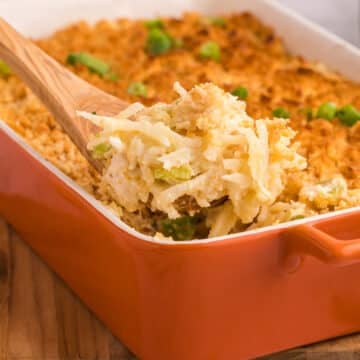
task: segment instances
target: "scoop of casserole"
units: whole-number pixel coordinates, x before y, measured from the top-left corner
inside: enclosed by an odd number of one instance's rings
[[[254,119],[246,114],[246,103],[210,83],[196,86],[188,92],[177,83],[173,87],[180,97],[170,104],[159,103],[147,108],[137,102],[113,118],[80,112],[79,114],[103,129],[89,144],[88,148],[95,157],[102,159],[106,163],[103,180],[108,185],[115,200],[128,211],[138,211],[145,203],[153,211],[160,211],[173,220],[185,214],[193,216],[202,209],[217,208],[207,217],[207,223],[210,228],[210,237],[229,233],[236,223],[251,224],[262,209],[272,206],[285,187],[286,172],[304,169],[307,161],[297,153],[297,144],[292,143],[295,133],[288,125],[288,121],[284,119]],[[179,209],[179,200],[185,197],[191,198],[188,207]]]

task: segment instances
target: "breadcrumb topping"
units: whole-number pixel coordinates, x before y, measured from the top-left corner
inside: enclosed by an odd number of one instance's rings
[[[198,14],[186,13],[180,18],[161,18],[163,48],[160,56],[149,52],[149,25],[142,20],[119,19],[112,21],[103,20],[94,25],[80,22],[59,30],[49,37],[35,42],[46,52],[79,76],[102,89],[129,102],[140,102],[147,106],[160,102],[168,103],[175,100],[178,95],[171,88],[178,80],[187,91],[199,83],[212,82],[229,93],[240,87],[247,88],[247,113],[254,119],[269,118],[275,109],[284,108],[290,115],[289,124],[297,133],[295,140],[299,142],[298,152],[307,159],[308,167],[288,175],[285,189],[277,200],[276,208],[270,208],[258,214],[257,221],[251,226],[263,226],[301,216],[352,206],[359,205],[360,171],[360,122],[349,128],[336,119],[331,121],[316,118],[308,119],[307,108],[315,109],[325,102],[333,102],[339,107],[350,104],[360,109],[360,86],[327,69],[324,65],[310,62],[287,51],[280,37],[250,13],[236,13],[221,17],[221,21],[214,22]],[[4,120],[42,155],[110,208],[113,212],[139,231],[152,235],[159,231],[158,225],[165,216],[160,212],[153,212],[146,206],[133,212],[121,207],[112,197],[109,187],[100,181],[100,176],[89,165],[53,118],[27,87],[15,75],[0,76],[0,118]],[[85,52],[109,64],[109,73],[102,76],[80,63],[67,64],[69,53]],[[337,202],[313,195],[317,185],[339,179],[334,182],[346,188],[346,197],[343,191],[334,192]],[[216,51],[208,51],[205,58],[202,54],[203,45],[210,42],[217,44]],[[205,224],[202,231],[190,232],[192,237],[208,236]],[[191,204],[196,211],[196,205],[186,199],[179,199],[180,204]],[[238,223],[232,231],[245,230],[246,226]],[[128,91],[130,85],[135,83],[141,91]],[[271,217],[274,213],[279,214],[279,208],[284,216]],[[215,156],[209,149],[208,157]],[[114,146],[122,146],[115,140]]]

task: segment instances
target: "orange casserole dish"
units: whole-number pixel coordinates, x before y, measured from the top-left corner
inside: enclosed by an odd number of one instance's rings
[[[123,223],[62,173],[38,155],[4,124],[0,122],[0,212],[44,259],[69,285],[112,331],[141,359],[168,360],[246,359],[336,336],[358,331],[360,327],[360,291],[356,284],[360,273],[360,228],[357,223],[360,218],[360,209],[354,208],[265,228],[208,240],[178,243],[156,242],[150,237],[138,233]],[[315,32],[308,24],[266,2],[257,1],[250,5],[252,11],[270,12],[285,24],[290,18],[300,28]],[[353,59],[356,55],[354,50],[343,48],[343,54]],[[338,42],[330,38],[325,41],[334,45]]]

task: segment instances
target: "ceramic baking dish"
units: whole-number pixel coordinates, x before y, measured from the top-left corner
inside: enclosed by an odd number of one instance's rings
[[[6,218],[32,247],[68,284],[99,317],[141,360],[212,360],[247,359],[360,330],[360,288],[357,283],[360,276],[360,207],[249,232],[208,240],[177,243],[158,242],[131,229],[116,218],[99,203],[22,141],[16,134],[0,121],[0,214]],[[50,1],[0,2],[0,14],[25,33],[34,36],[45,34],[68,21],[86,17],[91,20],[112,16],[151,16],[164,13],[174,15],[188,9],[208,13],[249,10],[277,29],[293,52],[321,60],[355,80],[360,80],[360,55],[358,50],[293,14],[281,8],[272,1],[173,1],[171,9],[167,8],[165,0],[154,2],[135,0],[124,3],[113,0],[62,1],[61,6]]]

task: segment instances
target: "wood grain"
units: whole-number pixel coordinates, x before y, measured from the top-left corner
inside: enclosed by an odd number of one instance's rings
[[[0,217],[0,360],[48,360],[98,359],[105,360],[129,360],[134,358],[119,341],[115,339],[111,334],[52,271],[47,267]]]
[[[92,134],[99,130],[89,122],[77,116],[76,111],[80,110],[107,115],[113,115],[118,113],[127,106],[127,103],[104,92],[76,76],[54,60],[29,40],[25,38],[0,17],[0,58],[7,62],[11,68],[29,87],[39,98],[53,115],[83,154],[94,167],[101,171],[102,166],[100,162],[92,158],[86,147]]]
[[[45,265],[7,224],[0,217],[0,360],[124,360],[136,360],[134,356],[116,339],[110,333],[60,279]],[[347,337],[262,358],[262,360],[283,360],[287,359],[296,360],[306,359],[317,360],[335,360],[360,359],[360,335]]]

